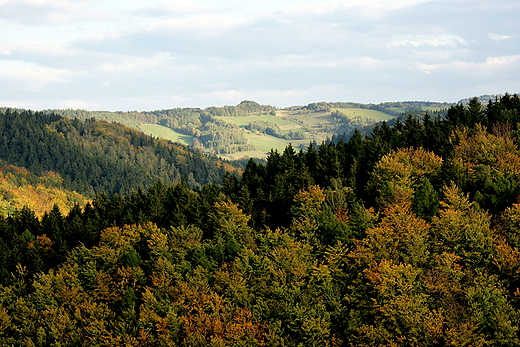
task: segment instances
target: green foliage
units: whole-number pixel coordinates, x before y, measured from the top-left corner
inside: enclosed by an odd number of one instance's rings
[[[402,123],[379,126],[369,138],[357,133],[349,141],[330,142],[297,152],[290,145],[281,153],[273,150],[265,163],[250,160],[241,177],[230,173],[222,179],[224,185],[206,184],[193,188],[183,181],[171,184],[162,180],[127,194],[99,195],[82,208],[76,204],[68,213],[55,206],[40,216],[26,206],[0,218],[0,345],[75,346],[85,345],[136,346],[520,346],[520,206],[515,200],[520,163],[514,127],[503,125],[517,116],[518,98],[509,96],[485,109],[473,101],[467,106],[452,108],[448,119],[408,118]],[[156,148],[155,140],[145,137],[125,137],[127,130],[105,123],[70,121],[51,115],[34,119],[45,124],[42,128],[27,126],[29,132],[44,134],[60,148],[69,148],[68,137],[78,140],[85,152],[63,152],[92,154],[113,150],[94,140],[93,133],[134,143],[135,153]],[[37,182],[58,188],[67,183],[66,175],[47,172],[38,176],[20,167],[4,166],[3,176],[13,185]],[[313,104],[313,111],[327,113],[327,104]],[[74,129],[85,129],[85,137],[75,135]],[[3,197],[12,197],[10,188],[2,190]],[[39,146],[26,141],[19,141],[20,146]],[[257,107],[249,102],[240,107]],[[6,117],[22,117],[6,112]]]
[[[13,112],[8,110],[0,116],[0,159],[9,164],[25,167],[30,172],[41,177],[42,183],[61,186],[61,179],[64,188],[77,191],[91,197],[98,193],[115,194],[127,194],[141,187],[146,187],[158,180],[171,184],[183,179],[193,186],[219,181],[225,170],[221,161],[183,146],[157,140],[121,125],[102,122],[73,120],[64,118],[55,114],[34,113],[29,111]]]

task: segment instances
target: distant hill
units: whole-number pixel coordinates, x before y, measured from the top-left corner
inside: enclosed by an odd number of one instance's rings
[[[453,104],[447,103],[420,101],[388,102],[377,104],[366,104],[350,102],[323,102],[313,103],[303,106],[293,106],[281,109],[268,105],[261,105],[253,101],[246,100],[235,106],[209,107],[204,109],[196,108],[180,108],[141,112],[134,111],[126,112],[90,111],[68,109],[64,110],[48,110],[47,113],[56,113],[69,118],[77,118],[84,121],[94,119],[120,123],[154,136],[163,138],[199,149],[208,154],[213,154],[229,159],[237,159],[250,157],[265,158],[271,149],[283,150],[289,143],[295,147],[305,148],[312,142],[320,143],[337,134],[347,133],[359,128],[384,120],[389,120],[404,113],[416,111],[436,111],[447,108]]]
[[[468,105],[471,99],[473,98],[477,98],[477,100],[481,103],[485,105],[486,104],[490,102],[488,101],[494,101],[498,100],[504,96],[504,94],[487,94],[483,95],[465,98],[458,101],[457,104]]]

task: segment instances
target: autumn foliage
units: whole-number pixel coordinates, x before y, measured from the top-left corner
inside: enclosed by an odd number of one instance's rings
[[[282,153],[273,151],[265,164],[250,161],[241,177],[227,174],[222,185],[208,184],[193,190],[183,182],[169,186],[160,182],[127,195],[99,196],[81,207],[77,204],[65,211],[57,206],[39,216],[30,208],[16,209],[0,219],[0,344],[38,346],[509,346],[520,345],[520,203],[518,128],[520,101],[516,95],[482,106],[457,106],[447,111],[446,117],[433,120],[408,117],[404,124],[382,125],[366,138],[356,134],[347,142],[327,143],[300,153],[289,147]],[[56,184],[60,177],[50,173],[43,178]],[[5,182],[15,179],[12,173],[3,173]]]

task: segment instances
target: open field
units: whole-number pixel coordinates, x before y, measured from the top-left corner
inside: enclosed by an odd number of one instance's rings
[[[268,153],[273,149],[277,149],[281,154],[290,143],[297,151],[300,145],[308,146],[312,139],[298,140],[287,140],[264,134],[250,132],[246,132],[246,137],[249,143],[255,146],[256,150],[240,152],[228,154],[220,154],[219,156],[226,159],[231,160],[247,158],[265,158]]]
[[[287,140],[264,134],[260,134],[248,133],[246,136],[250,144],[254,145],[256,148],[264,153],[268,153],[272,149],[276,149],[281,153],[290,142],[294,148],[297,148],[300,144],[307,145],[311,142],[311,139],[297,140]]]
[[[389,107],[388,109],[394,112],[398,112],[401,113],[406,112],[406,109],[401,107]]]
[[[155,137],[159,137],[174,142],[178,142],[185,145],[193,145],[193,137],[176,131],[167,127],[161,125],[155,124],[142,124],[141,127],[145,133]]]
[[[252,115],[245,117],[215,117],[223,121],[243,128],[253,121],[267,121],[277,124],[284,135],[290,131],[296,131],[300,130],[306,132],[307,138],[303,140],[288,140],[256,132],[246,131],[246,137],[249,143],[255,146],[256,150],[222,155],[220,156],[227,159],[235,159],[251,157],[264,157],[271,149],[275,149],[281,152],[290,144],[295,148],[299,148],[300,145],[306,146],[313,141],[320,143],[329,138],[334,134],[333,129],[337,128],[337,120],[332,117],[330,112],[306,112],[279,110],[276,115]],[[155,124],[143,124],[142,127],[145,133],[158,137],[188,145],[193,145],[193,137],[177,132],[169,128]],[[391,116],[381,112],[373,110],[358,108],[335,108],[331,111],[340,111],[348,117],[354,119],[358,119],[361,123],[375,121],[387,120],[392,118]]]
[[[364,119],[372,119],[376,121],[383,121],[392,119],[394,117],[388,114],[378,111],[369,109],[357,108],[332,108],[331,111],[338,111],[344,114],[350,118],[355,118],[360,117]]]
[[[278,125],[284,134],[290,130],[297,130],[302,128],[300,124],[294,122],[283,118],[278,116],[266,115],[252,115],[254,116],[240,117],[216,117],[216,118],[235,125],[241,127],[247,126],[250,122],[255,121],[267,121],[272,122]]]

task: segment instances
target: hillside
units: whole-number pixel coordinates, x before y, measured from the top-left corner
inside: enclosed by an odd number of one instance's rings
[[[46,212],[51,210],[56,206],[62,213],[67,214],[76,204],[83,208],[90,200],[84,196],[74,191],[69,191],[63,187],[63,180],[60,175],[51,171],[43,172],[39,177],[31,173],[24,168],[3,164],[0,160],[0,216],[14,215],[18,211],[27,208],[40,217]]]
[[[235,106],[199,108],[184,108],[160,110],[145,112],[115,112],[70,110],[52,110],[52,112],[71,118],[86,120],[93,118],[110,122],[118,122],[151,135],[194,147],[206,153],[220,156],[229,159],[237,159],[250,157],[265,158],[271,149],[283,150],[289,144],[295,147],[305,148],[312,142],[320,143],[337,134],[352,132],[356,128],[370,125],[380,121],[386,121],[408,112],[445,110],[452,104],[446,103],[424,102],[390,102],[378,104],[369,104],[338,102],[324,102],[314,103],[304,106],[295,106],[279,109],[269,105],[261,105],[253,101],[244,101]]]
[[[216,346],[520,346],[520,145],[520,97],[507,95],[484,106],[476,99],[448,108],[445,117],[409,116],[403,120],[375,126],[369,137],[356,131],[348,140],[311,145],[307,151],[295,151],[293,147],[271,151],[265,163],[250,160],[241,176],[225,173],[221,185],[208,184],[192,189],[183,182],[168,185],[160,182],[125,195],[98,196],[82,209],[76,206],[66,214],[55,208],[39,218],[26,208],[0,220],[0,345]]]
[[[63,188],[76,191],[92,198],[97,194],[127,194],[139,188],[145,188],[159,180],[168,185],[185,180],[189,186],[194,187],[209,183],[219,183],[227,169],[234,170],[231,165],[221,160],[206,155],[197,150],[163,140],[158,140],[120,124],[103,121],[71,119],[52,113],[6,110],[0,114],[0,160],[7,164],[23,167],[36,176],[40,176],[46,172],[53,172],[63,180]]]

